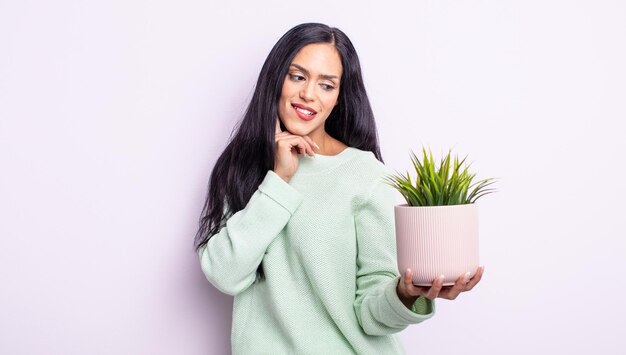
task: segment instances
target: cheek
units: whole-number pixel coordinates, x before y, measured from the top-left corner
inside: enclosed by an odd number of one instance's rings
[[[287,87],[283,85],[283,87],[279,101],[279,110],[285,110],[288,108],[286,107],[290,105],[289,103],[291,100],[291,96]]]
[[[297,85],[286,78],[283,84],[281,92],[281,96],[286,97],[290,97],[297,93],[298,89]]]
[[[325,109],[329,111],[333,111],[332,110],[338,102],[338,95],[329,95],[323,101]]]

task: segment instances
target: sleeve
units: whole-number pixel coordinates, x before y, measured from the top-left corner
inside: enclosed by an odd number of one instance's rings
[[[357,262],[356,293],[354,308],[359,322],[365,333],[372,335],[384,335],[398,332],[404,329],[409,325],[419,323],[433,316],[435,311],[435,303],[424,297],[418,297],[410,310],[398,298],[396,288],[400,279],[400,274],[397,269],[397,253],[396,249],[393,188],[381,180],[375,184],[372,191],[366,201],[357,209],[355,217],[355,224],[357,236]]]
[[[211,237],[205,245],[198,249],[198,255],[203,273],[210,282],[223,293],[235,295],[249,287],[256,280],[256,271],[268,246],[285,226],[303,200],[303,195],[274,172],[269,170],[258,188],[251,197],[245,208],[235,213],[226,221],[226,225],[216,234]]]

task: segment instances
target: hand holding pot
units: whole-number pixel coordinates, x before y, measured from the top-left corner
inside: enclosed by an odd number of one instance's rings
[[[477,270],[474,277],[470,278],[470,273],[463,274],[458,277],[454,285],[450,286],[443,286],[444,278],[445,277],[441,276],[434,280],[432,286],[417,286],[413,284],[413,274],[411,270],[407,269],[403,277],[399,282],[396,290],[399,298],[409,309],[419,296],[423,296],[429,299],[442,298],[450,300],[454,300],[463,292],[470,291],[482,278],[484,267],[480,266]]]

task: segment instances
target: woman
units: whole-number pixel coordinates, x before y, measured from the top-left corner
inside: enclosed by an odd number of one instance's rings
[[[393,189],[382,180],[389,172],[381,158],[374,118],[364,86],[359,61],[353,45],[341,30],[316,23],[305,23],[292,28],[273,47],[261,70],[252,99],[236,132],[214,167],[196,241],[196,245],[203,272],[211,283],[220,290],[235,297],[231,340],[233,354],[324,354],[380,354],[403,353],[404,349],[395,334],[408,326],[433,317],[435,297],[454,299],[461,292],[469,290],[480,280],[482,269],[470,280],[468,274],[460,276],[454,286],[442,287],[442,278],[436,279],[430,288],[413,286],[411,270],[407,270],[402,281],[397,269],[393,207]]]

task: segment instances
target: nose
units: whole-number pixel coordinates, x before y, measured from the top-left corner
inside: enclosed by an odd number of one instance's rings
[[[314,99],[314,82],[311,80],[304,84],[300,92],[300,96],[303,100],[310,101]]]

